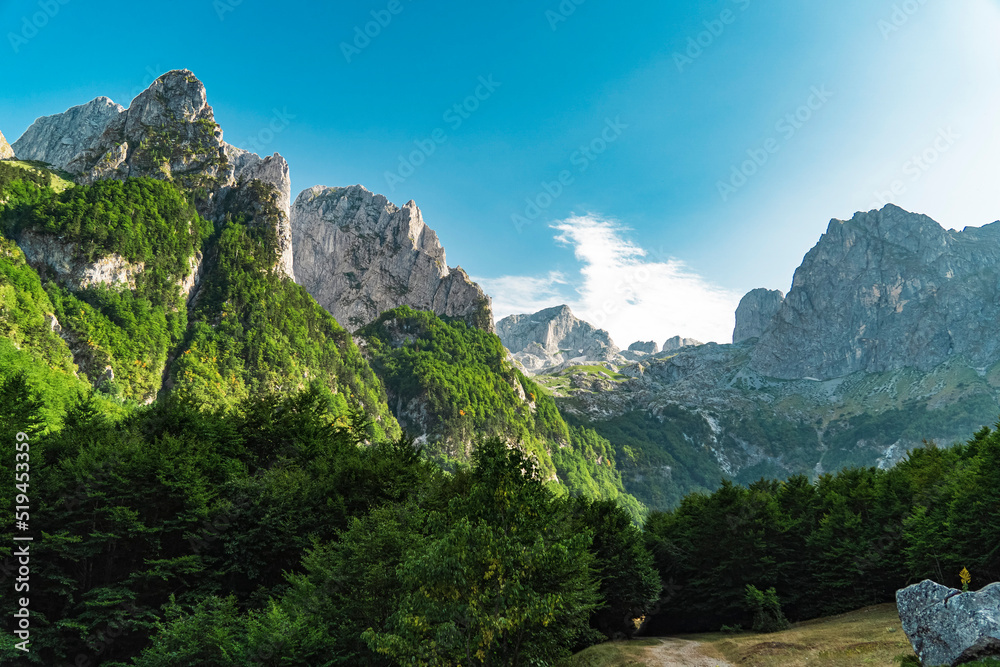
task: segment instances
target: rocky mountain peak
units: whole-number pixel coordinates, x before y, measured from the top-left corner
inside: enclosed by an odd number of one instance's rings
[[[733,343],[737,344],[745,340],[761,336],[779,310],[785,298],[781,291],[759,288],[747,293],[740,302],[736,312],[736,323],[733,335]]]
[[[60,114],[38,119],[13,146],[20,159],[39,160],[73,174],[79,183],[88,184],[105,179],[124,179],[144,176],[176,182],[185,187],[204,192],[198,203],[200,212],[211,219],[222,220],[226,213],[252,212],[261,214],[262,223],[277,227],[279,246],[278,268],[294,279],[290,222],[290,181],[287,162],[278,154],[264,158],[224,143],[222,129],[216,124],[204,84],[189,70],[175,70],[163,74],[133,100],[127,110],[104,96]],[[254,180],[269,186],[270,195],[251,185]]]
[[[568,306],[561,305],[542,310],[533,314],[520,314],[508,316],[497,323],[497,333],[505,346],[519,363],[529,372],[537,372],[569,363],[614,362],[619,363],[624,361],[618,348],[607,331],[599,329],[576,317]]]
[[[62,113],[38,118],[12,146],[18,158],[24,160],[35,160],[47,163],[59,168],[64,168],[80,152],[90,148],[104,132],[111,121],[119,117],[125,108],[106,97],[99,97],[83,105],[75,106]]]
[[[158,78],[144,91],[133,100],[129,108],[125,130],[127,134],[134,134],[141,127],[152,127],[168,125],[179,122],[192,123],[203,119],[214,123],[214,112],[207,100],[207,92],[203,83],[190,70],[170,70]],[[221,130],[218,137],[221,142]]]
[[[664,352],[671,352],[679,350],[686,347],[694,347],[702,345],[704,344],[696,339],[686,338],[679,336],[675,336],[665,341],[662,350]]]
[[[464,270],[448,268],[444,250],[435,231],[425,224],[421,211],[413,200],[399,208],[382,195],[373,193],[360,185],[336,188],[316,186],[300,193],[291,209],[295,270],[298,281],[339,321],[350,329],[357,329],[373,321],[384,311],[403,305],[434,312],[439,315],[464,318],[471,325],[494,332],[491,301],[482,289],[470,280]]]
[[[928,216],[913,214],[891,205],[880,210],[857,214],[849,221],[834,220],[795,273],[793,287],[754,348],[750,362],[756,371],[778,378],[836,378],[858,371],[879,372],[907,367],[928,370],[953,355],[962,355],[975,366],[991,365],[1000,355],[1000,338],[993,333],[1000,308],[1000,223],[959,231],[945,230]]]
[[[1,131],[0,134],[0,159],[12,159],[15,155],[13,149],[7,141]]]
[[[660,353],[660,345],[654,341],[637,341],[628,346],[628,351],[633,352],[638,352],[649,355]]]

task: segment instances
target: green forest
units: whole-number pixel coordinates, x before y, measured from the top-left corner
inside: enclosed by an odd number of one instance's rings
[[[568,426],[551,396],[507,361],[507,353],[497,336],[471,327],[460,319],[440,317],[404,306],[388,311],[357,333],[367,341],[372,367],[385,384],[391,404],[420,407],[416,410],[396,411],[403,427],[415,435],[426,435],[425,452],[449,469],[470,461],[470,444],[484,437],[500,437],[518,444],[531,455],[544,478],[550,481],[554,491],[617,501],[639,520],[646,510],[636,499],[624,491],[612,443],[585,426]]]

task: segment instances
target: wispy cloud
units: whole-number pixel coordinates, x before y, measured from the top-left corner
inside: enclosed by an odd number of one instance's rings
[[[562,273],[554,271],[545,276],[505,276],[497,278],[472,278],[480,284],[493,299],[493,310],[498,320],[511,314],[532,313],[550,306],[561,304],[567,302],[566,288],[568,284]]]
[[[723,343],[730,342],[740,295],[720,288],[698,275],[662,249],[648,250],[636,244],[626,236],[630,230],[617,222],[592,215],[571,217],[554,225],[556,242],[573,248],[581,268],[578,276],[570,277],[557,272],[544,276],[507,276],[491,279],[476,278],[494,299],[495,313],[499,318],[513,313],[528,313],[566,302],[578,317],[609,331],[616,342],[623,347],[637,340],[654,340],[660,343],[675,335]]]

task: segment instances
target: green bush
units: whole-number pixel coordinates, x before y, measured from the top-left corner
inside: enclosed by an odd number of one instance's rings
[[[787,629],[790,625],[784,615],[776,590],[772,587],[763,592],[752,585],[747,585],[745,597],[748,611],[753,615],[752,631],[762,633],[772,633]]]

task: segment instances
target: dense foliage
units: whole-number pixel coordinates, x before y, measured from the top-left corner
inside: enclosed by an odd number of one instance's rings
[[[372,437],[398,436],[399,427],[386,406],[384,390],[347,331],[300,286],[275,270],[276,248],[273,227],[230,221],[223,227],[210,257],[211,264],[192,314],[192,324],[171,368],[172,393],[188,403],[207,408],[234,406],[248,396],[262,392],[300,389],[316,379],[333,389],[339,415],[346,416],[353,406],[361,406],[372,419]]]
[[[551,396],[507,361],[507,352],[496,335],[469,326],[461,319],[441,318],[432,313],[403,306],[389,311],[357,333],[367,341],[372,367],[384,382],[402,426],[425,440],[427,453],[449,467],[469,461],[472,441],[486,434],[518,443],[534,458],[544,478],[561,482],[573,494],[618,500],[638,518],[644,511],[639,503],[623,491],[621,477],[615,465],[614,447],[604,438],[586,427],[569,428]]]
[[[45,188],[37,201],[22,197],[17,204],[8,203],[2,217],[4,233],[18,239],[30,232],[37,243],[54,243],[72,249],[74,260],[84,264],[108,257],[142,269],[135,272],[134,284],[117,286],[98,284],[78,288],[66,278],[46,282],[47,312],[56,315],[84,376],[108,395],[141,402],[153,398],[159,388],[169,349],[180,342],[188,320],[181,283],[192,274],[194,260],[211,232],[211,225],[199,217],[190,201],[171,184],[148,179],[136,179],[125,182],[107,181],[88,187],[71,188],[57,194]],[[30,185],[39,186],[31,171],[20,169]]]
[[[360,413],[344,425],[332,394],[319,383],[285,398],[273,394],[251,397],[229,413],[198,411],[178,400],[162,401],[115,421],[103,416],[91,395],[72,405],[62,430],[42,434],[41,405],[22,376],[0,383],[0,396],[9,408],[0,419],[0,456],[13,460],[13,432],[24,429],[31,437],[33,525],[46,536],[32,546],[32,661],[36,664],[120,664],[136,656],[140,665],[271,665],[516,664],[547,664],[581,646],[626,627],[623,618],[643,615],[656,600],[660,584],[628,514],[611,504],[597,505],[553,496],[520,451],[496,442],[481,443],[473,469],[451,475],[430,464],[405,439],[364,445],[371,432]],[[14,568],[8,531],[0,537],[0,579],[8,583]],[[605,600],[616,613],[602,620],[596,615]],[[10,618],[12,599],[3,596],[0,614]],[[10,506],[12,485],[4,484],[0,502]],[[0,643],[2,658],[25,657]],[[618,583],[634,580],[642,583],[622,590]],[[621,558],[632,549],[638,558]]]
[[[8,327],[7,339],[18,345],[18,333],[29,319],[34,347],[54,345],[65,356],[68,346],[81,375],[108,397],[121,402],[148,402],[158,395],[166,378],[168,389],[188,403],[204,409],[232,408],[252,393],[299,389],[318,379],[333,391],[339,414],[344,418],[359,405],[372,417],[372,437],[395,436],[400,430],[386,407],[382,387],[347,333],[300,288],[275,270],[278,241],[276,195],[272,187],[255,182],[241,195],[228,197],[225,207],[233,214],[218,231],[198,215],[192,197],[168,182],[145,178],[97,183],[56,192],[50,186],[56,176],[40,169],[0,164],[0,223],[6,235],[20,239],[30,232],[35,243],[54,243],[71,250],[73,261],[80,265],[106,258],[136,269],[130,284],[80,286],[65,277],[57,280],[43,267],[44,284],[23,261],[18,266],[17,299],[38,304],[31,316],[15,313],[20,324]],[[190,313],[181,285],[185,280],[190,288],[200,261],[202,280],[191,296],[196,308]],[[39,323],[50,313],[59,320],[61,336],[39,330]],[[19,252],[11,243],[0,262],[8,265]],[[15,356],[2,342],[0,355]],[[10,365],[26,367],[24,360]]]
[[[906,460],[890,470],[863,468],[822,476],[813,484],[803,475],[782,482],[762,480],[744,488],[727,482],[713,494],[690,494],[673,512],[652,514],[645,527],[647,544],[654,554],[667,591],[653,631],[717,629],[723,624],[750,627],[752,620],[745,604],[746,587],[774,588],[790,620],[801,620],[894,600],[896,590],[926,578],[960,588],[959,573],[965,566],[972,572],[977,588],[1000,579],[1000,431],[981,430],[970,442],[947,450],[931,446],[912,451]]]
[[[43,400],[43,416],[46,423],[58,425],[66,408],[79,392],[89,388],[85,382],[76,377],[73,357],[65,342],[54,329],[54,321],[50,318],[55,309],[43,288],[37,273],[28,266],[20,249],[11,241],[0,237],[0,380],[20,372],[27,373],[33,386],[37,387]]]

